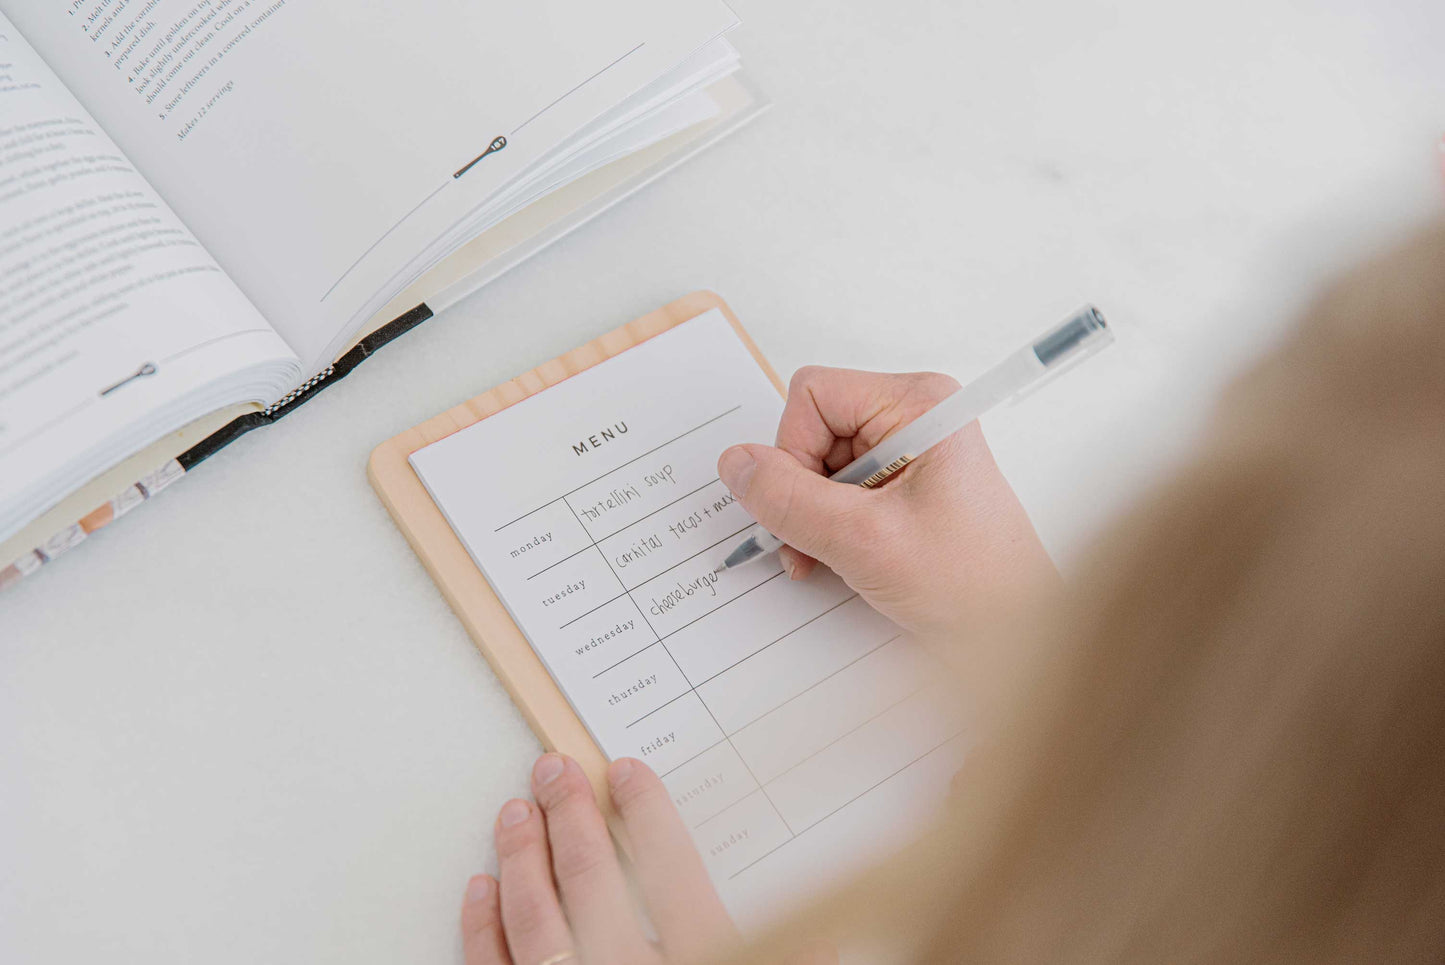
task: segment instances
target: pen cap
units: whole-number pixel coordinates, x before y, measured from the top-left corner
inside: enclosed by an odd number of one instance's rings
[[[1032,354],[1047,373],[1008,401],[1015,403],[1070,368],[1112,344],[1114,340],[1113,332],[1102,314],[1096,307],[1089,304],[1036,340],[1031,347]]]
[[[1034,342],[1033,350],[1040,363],[1050,369],[1079,361],[1112,343],[1113,336],[1102,314],[1093,306],[1087,306]]]

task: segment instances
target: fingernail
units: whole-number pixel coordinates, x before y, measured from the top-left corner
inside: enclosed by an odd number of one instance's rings
[[[491,878],[485,875],[478,875],[470,879],[466,888],[465,897],[466,902],[471,903],[485,902],[490,898],[492,891]]]
[[[748,487],[756,466],[756,461],[746,449],[738,445],[727,450],[720,459],[719,468],[720,477],[725,484],[735,495],[742,497],[746,495]]]
[[[631,777],[634,769],[632,761],[625,759],[620,759],[610,765],[607,774],[609,785],[614,788],[620,787]]]
[[[789,580],[797,580],[797,562],[790,554],[780,554],[780,560]]]
[[[541,757],[536,763],[534,767],[533,777],[538,785],[545,785],[556,779],[564,769],[564,762],[560,756],[553,754],[548,754]]]
[[[513,799],[505,804],[500,813],[500,822],[503,828],[515,826],[527,820],[531,812],[530,804],[519,799]]]

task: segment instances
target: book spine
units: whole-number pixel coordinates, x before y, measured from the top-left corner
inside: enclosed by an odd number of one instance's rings
[[[328,386],[342,378],[386,344],[432,316],[434,312],[425,304],[421,304],[373,332],[335,362],[263,410],[239,417],[127,488],[80,520],[63,528],[19,558],[0,568],[0,589],[10,586],[77,546],[93,533],[120,518],[182,477],[200,463],[253,429],[273,423],[293,411]]]
[[[177,457],[182,466],[188,471],[249,431],[273,423],[292,412],[327,387],[343,378],[383,346],[433,316],[432,310],[423,303],[374,331],[331,365],[262,411],[241,416]]]

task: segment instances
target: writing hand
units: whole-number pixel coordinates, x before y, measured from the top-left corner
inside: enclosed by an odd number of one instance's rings
[[[960,387],[952,377],[934,373],[889,374],[806,366],[793,377],[774,447],[753,444],[731,447],[719,458],[718,474],[757,521],[788,544],[779,552],[792,579],[805,579],[817,561],[824,563],[876,608],[907,629],[929,633],[955,633],[972,620],[1014,607],[1041,581],[1057,579],[1055,571],[1019,501],[998,468],[976,421],[925,453],[881,487],[870,490],[825,479]]]

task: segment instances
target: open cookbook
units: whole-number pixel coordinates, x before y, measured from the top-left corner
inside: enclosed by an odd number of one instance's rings
[[[724,36],[738,21],[720,0],[618,0],[604,5],[572,0],[419,0],[404,4],[326,0],[0,0],[0,586],[19,578],[133,507],[237,436],[282,417],[396,336],[480,286],[756,114],[763,105],[738,75],[739,56]]]

